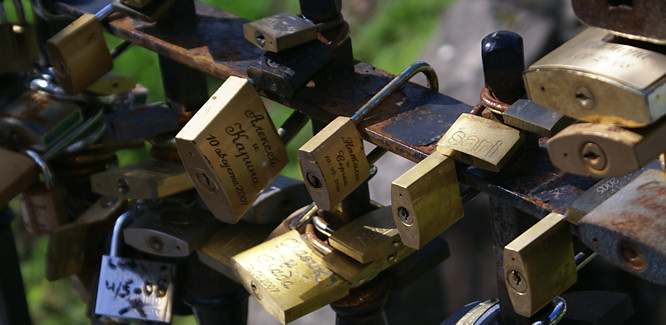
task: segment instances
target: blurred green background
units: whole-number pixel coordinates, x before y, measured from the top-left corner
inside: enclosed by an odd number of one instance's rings
[[[369,63],[395,74],[414,61],[432,35],[442,11],[450,0],[343,0],[343,11],[345,18],[350,24],[355,58]],[[70,282],[66,279],[50,282],[44,279],[44,267],[47,239],[34,236],[25,232],[18,216],[13,225],[15,233],[31,317],[35,324],[88,324],[89,320],[85,316],[86,305],[79,299]],[[163,92],[156,54],[134,45],[114,63],[114,72],[135,78],[150,90],[149,102],[163,100]],[[247,19],[254,20],[280,12],[299,13],[298,0],[281,1],[273,0],[257,1],[205,0],[205,2]],[[301,178],[296,162],[296,151],[312,134],[310,128],[306,126],[287,148],[292,163],[283,172],[287,177]],[[290,112],[288,108],[266,101],[270,113],[277,126],[285,120]],[[147,156],[145,151],[132,150],[121,154],[120,163],[124,165]],[[191,317],[174,317],[174,324],[196,324]],[[209,78],[209,92],[214,91],[222,81]],[[110,35],[106,38],[110,47],[122,41]],[[4,4],[11,19],[14,13],[8,0]],[[24,1],[29,17],[30,13],[28,2]],[[17,205],[14,200],[11,207],[17,210]]]

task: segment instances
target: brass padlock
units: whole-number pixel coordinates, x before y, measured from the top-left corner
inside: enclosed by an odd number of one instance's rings
[[[344,22],[341,15],[330,21],[316,24],[298,15],[284,13],[280,13],[275,15],[257,20],[243,25],[243,32],[245,39],[260,48],[267,51],[274,52],[279,52],[317,39],[318,33],[334,28]]]
[[[396,250],[383,258],[381,258],[369,263],[361,263],[345,254],[340,251],[335,250],[323,256],[323,261],[326,267],[347,281],[352,285],[356,285],[361,284],[373,278],[381,272],[394,265],[415,252],[415,250],[401,244]]]
[[[588,28],[529,67],[524,74],[527,91],[531,100],[550,109],[583,121],[619,125],[629,127],[642,127],[656,121],[666,113],[666,103],[661,99],[666,92],[666,81],[663,77],[666,72],[666,54],[646,48],[626,44],[622,41],[612,37],[608,31],[595,28]]]
[[[422,72],[427,75],[429,88],[436,92],[438,88],[438,81],[435,72],[427,63],[417,62],[403,71],[375,95],[351,117],[339,116],[315,135],[299,149],[298,155],[302,175],[311,197],[318,207],[325,210],[330,210],[367,179],[369,175],[369,164],[365,156],[361,136],[357,129],[358,125],[366,115],[380,103],[417,73]]]
[[[384,258],[394,253],[403,246],[400,239],[400,235],[393,220],[391,206],[385,206],[368,213],[351,221],[332,233],[328,240],[329,245],[357,261],[361,263],[369,263]]]
[[[505,281],[514,310],[521,315],[529,318],[576,282],[577,276],[571,235],[566,217],[556,213],[551,213],[505,246],[503,256],[503,265]]]
[[[230,77],[179,132],[175,137],[179,154],[195,187],[210,210],[219,220],[229,223],[236,223],[249,208],[264,188],[268,186],[286,164],[288,159],[284,145],[277,133],[261,100],[253,86],[245,79]]]
[[[114,222],[127,205],[127,201],[111,197],[102,197],[93,204],[72,222],[58,226],[50,234],[47,250],[45,268],[46,279],[52,281],[81,272],[86,264],[99,263],[99,259],[104,251],[108,235],[111,231]]]
[[[99,194],[110,196],[115,196],[124,199],[153,199],[162,198],[177,193],[192,189],[193,185],[188,176],[184,167],[179,162],[152,160],[145,160],[135,164],[116,169],[111,169],[91,175],[90,179],[92,191]]]
[[[5,206],[15,197],[20,193],[26,190],[33,184],[39,180],[39,170],[36,164],[28,157],[22,154],[0,147],[0,161],[2,161],[2,165],[0,165],[0,206]]]
[[[241,253],[233,257],[232,262],[235,271],[244,287],[266,310],[270,314],[283,324],[290,322],[323,306],[333,302],[347,295],[349,291],[349,283],[344,280],[327,268],[319,256],[312,252],[297,230],[291,230]]]
[[[126,93],[130,91],[135,88],[137,83],[135,79],[113,73],[107,73],[99,78],[86,88],[86,91],[98,96],[110,96],[110,95]]]
[[[655,159],[666,150],[666,144],[663,140],[666,136],[666,119],[663,119],[647,127],[638,129],[626,129],[612,125],[589,123],[580,123],[569,126],[548,141],[547,146],[550,159],[555,166],[567,172],[590,177],[612,177],[619,176],[633,172]]]
[[[437,151],[469,165],[495,172],[499,172],[523,142],[525,138],[521,132],[502,123],[471,114],[462,114],[447,131],[437,144]]]
[[[519,99],[506,110],[502,114],[502,120],[505,124],[525,131],[533,133],[541,137],[551,137],[560,131],[565,127],[573,123],[575,120],[560,113],[544,107],[530,100],[524,99]]]
[[[579,221],[578,228],[581,240],[605,259],[620,268],[652,282],[662,285],[666,285],[666,276],[663,271],[666,267],[666,218],[666,173],[660,170],[648,169],[604,202],[587,214]]]
[[[103,35],[100,22],[114,11],[112,5],[108,5],[95,15],[86,13],[47,40],[46,47],[51,65],[54,69],[56,78],[65,93],[75,95],[84,90],[113,68],[113,61]]]
[[[144,252],[155,255],[169,257],[186,257],[198,248],[220,228],[223,224],[213,217],[211,213],[202,209],[184,207],[181,203],[171,202],[167,200],[163,200],[138,206],[135,210],[136,220],[123,230],[126,244]]]
[[[0,75],[7,73],[15,73],[32,71],[34,62],[39,58],[39,50],[34,25],[27,23],[22,2],[19,0],[14,0],[13,2],[17,20],[15,24],[8,21],[4,7],[0,0]]]
[[[575,14],[581,21],[587,25],[606,29],[619,36],[662,45],[666,45],[666,31],[663,27],[664,16],[666,18],[666,8],[662,0],[643,0],[621,1],[593,0],[572,0],[571,3]]]
[[[392,182],[391,189],[391,199],[393,214],[393,219],[403,243],[408,247],[419,249],[457,222],[464,214],[458,182],[453,159],[436,151]]]

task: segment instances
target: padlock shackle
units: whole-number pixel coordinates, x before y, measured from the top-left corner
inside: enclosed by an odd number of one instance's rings
[[[26,20],[25,13],[21,0],[13,0],[13,3],[15,8],[17,23],[22,26],[26,26]]]
[[[44,180],[44,184],[47,190],[51,190],[55,188],[55,179],[48,165],[45,161],[43,157],[36,152],[32,150],[28,149],[23,152],[32,159],[41,171]]]
[[[1,0],[0,1],[0,23],[8,23],[8,20],[4,6]]]
[[[122,231],[127,227],[132,220],[132,212],[133,211],[129,210],[120,215],[115,221],[113,230],[111,240],[109,255],[114,257],[118,257],[123,243],[122,237],[123,237]]]
[[[546,316],[542,319],[532,323],[532,325],[555,325],[559,323],[563,319],[565,315],[567,310],[566,301],[562,298],[558,296],[552,302],[553,308],[551,312]]]
[[[369,113],[390,95],[403,85],[417,73],[422,72],[426,75],[428,88],[437,93],[439,87],[436,73],[432,67],[427,63],[418,61],[412,64],[404,70],[376,94],[350,118],[357,124]]]

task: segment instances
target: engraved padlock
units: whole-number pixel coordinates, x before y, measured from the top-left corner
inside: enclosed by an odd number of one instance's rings
[[[524,141],[524,136],[520,131],[496,121],[470,114],[461,114],[460,116],[437,143],[437,151],[453,158],[466,164],[490,171],[499,172],[517,150]]]
[[[552,213],[542,219],[504,247],[503,258],[503,266],[505,281],[511,302],[516,313],[529,318],[577,281],[576,265],[574,255],[572,238],[569,228],[569,224],[564,216],[556,213]]]
[[[357,128],[364,118],[385,99],[405,83],[414,75],[419,72],[423,72],[427,76],[429,88],[436,92],[438,88],[438,81],[435,72],[427,63],[417,62],[408,67],[375,95],[351,117],[339,116],[315,135],[299,149],[298,157],[302,175],[311,197],[318,207],[325,210],[330,210],[341,201],[368,178],[370,173],[368,161],[365,156],[361,136]]]
[[[286,164],[288,159],[285,148],[257,92],[247,80],[235,77],[230,77],[179,132],[175,137],[179,154],[188,173],[195,187],[212,213],[223,222],[236,223],[251,206],[264,188],[268,186]]]
[[[311,250],[302,237],[296,230],[291,230],[241,253],[233,257],[232,262],[234,271],[247,291],[263,306],[265,310],[283,324],[287,323],[337,300],[349,294],[349,283],[334,273],[326,267],[320,257]]]
[[[666,91],[666,81],[663,77],[666,72],[666,54],[654,49],[638,47],[636,42],[629,44],[617,38],[613,38],[609,31],[596,28],[588,28],[530,66],[524,73],[525,84],[530,99],[545,107],[582,121],[617,125],[629,127],[643,127],[657,120],[666,113],[666,104],[662,99]]]
[[[151,261],[138,260],[130,258],[120,257],[123,242],[122,231],[132,220],[132,211],[124,212],[116,221],[112,234],[109,254],[102,257],[94,311],[94,315],[107,319],[120,322],[135,321],[170,323],[173,294],[173,280],[175,273],[175,268],[173,264]]]
[[[26,20],[23,6],[20,0],[13,1],[17,21],[15,24],[8,21],[3,4],[0,1],[0,75],[7,73],[14,73],[31,71],[34,63],[39,57],[39,52],[35,29],[32,24],[28,24]]]
[[[264,50],[272,52],[279,52],[317,39],[318,33],[334,28],[340,25],[343,21],[342,15],[328,21],[316,24],[309,20],[301,16],[287,13],[280,13],[275,15],[257,20],[243,25],[243,34],[246,39],[256,46]]]
[[[578,224],[579,236],[582,241],[606,260],[626,271],[652,282],[662,285],[666,285],[666,276],[663,271],[666,266],[666,244],[663,239],[666,234],[666,221],[664,217],[666,210],[666,172],[649,168],[583,217]]]
[[[125,243],[141,251],[160,256],[171,257],[187,257],[213,235],[224,224],[215,219],[210,212],[203,209],[186,207],[181,203],[164,199],[156,202],[139,205],[135,210],[136,220],[124,229]]]
[[[57,33],[47,41],[46,46],[50,62],[55,71],[56,78],[65,93],[75,95],[81,92],[113,68],[113,61],[103,35],[102,27],[100,22],[113,12],[113,7],[108,5],[94,15],[86,13]]]
[[[405,245],[414,249],[420,249],[431,240],[446,230],[461,218],[464,213],[453,159],[436,151],[392,182],[391,189],[391,198],[393,213],[393,219],[402,240]]]

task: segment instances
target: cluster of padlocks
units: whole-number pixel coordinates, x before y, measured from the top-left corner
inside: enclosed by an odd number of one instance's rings
[[[89,307],[89,315],[95,322],[170,322],[172,314],[191,310],[199,323],[245,323],[248,293],[281,323],[287,323],[331,303],[341,324],[379,324],[387,289],[403,287],[448,256],[448,247],[439,235],[463,217],[463,206],[483,190],[492,194],[497,185],[480,186],[470,178],[497,179],[527,147],[547,147],[550,164],[591,184],[588,177],[605,179],[574,193],[561,211],[548,211],[499,247],[498,270],[509,299],[476,302],[442,324],[514,323],[500,316],[501,307],[518,323],[567,324],[567,306],[561,294],[576,282],[577,271],[598,254],[620,268],[660,285],[666,285],[666,174],[658,158],[666,149],[662,136],[666,136],[666,4],[662,1],[571,1],[578,17],[591,26],[525,70],[521,36],[507,31],[494,32],[481,41],[486,84],[477,107],[457,114],[432,141],[415,145],[407,142],[383,143],[367,128],[403,111],[385,109],[416,100],[408,94],[438,98],[438,78],[430,64],[415,62],[397,76],[385,77],[372,94],[355,93],[351,111],[313,113],[296,110],[276,129],[259,95],[287,103],[319,100],[313,90],[335,91],[338,76],[360,86],[370,73],[352,59],[348,25],[341,15],[340,0],[300,1],[302,14],[279,14],[252,22],[226,23],[224,33],[242,35],[253,62],[229,64],[225,82],[205,103],[170,102],[146,104],[147,90],[129,78],[109,73],[115,59],[131,44],[127,42],[110,51],[104,39],[103,29],[153,50],[170,47],[169,33],[183,33],[165,27],[176,19],[198,27],[193,21],[238,19],[189,0],[115,0],[110,4],[33,1],[40,32],[25,20],[21,2],[14,0],[18,22],[8,23],[0,1],[0,74],[9,81],[0,95],[0,207],[18,196],[24,226],[30,233],[49,237],[45,276],[49,280],[71,277]],[[419,163],[391,183],[391,206],[382,206],[370,200],[366,182],[378,172],[374,164],[389,149]],[[315,135],[297,150],[303,182],[278,175],[288,162],[286,145],[313,118]],[[149,140],[152,158],[118,168],[116,150],[141,147]],[[79,18],[59,29],[47,24],[56,12]],[[187,60],[188,51],[177,49],[161,63],[162,68]],[[198,58],[191,66],[212,72],[215,59]],[[426,75],[427,89],[407,82],[419,72]],[[363,140],[373,139],[378,146],[366,155]],[[532,169],[512,173],[528,180]],[[615,313],[620,324],[631,314]],[[178,81],[183,93],[189,80]],[[131,34],[133,28],[151,36]],[[219,316],[223,308],[233,315]]]

